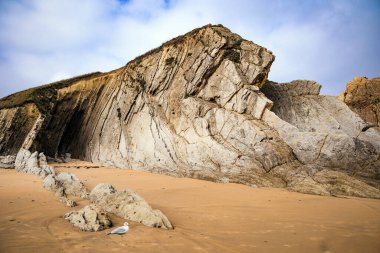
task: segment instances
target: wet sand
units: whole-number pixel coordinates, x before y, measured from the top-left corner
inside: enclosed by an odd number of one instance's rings
[[[43,189],[42,182],[38,177],[17,172],[13,170],[0,170],[0,252],[182,252],[342,252],[380,252],[380,200],[352,198],[323,197],[289,192],[282,189],[264,188],[258,189],[236,184],[220,184],[199,180],[172,177],[144,172],[101,167],[93,167],[90,163],[77,162],[65,164],[55,164],[58,171],[69,171],[81,178],[89,189],[101,182],[111,183],[118,189],[130,188],[140,194],[155,208],[162,210],[175,225],[175,229],[170,231],[147,227],[130,221],[130,232],[122,236],[106,236],[109,230],[98,232],[81,232],[61,217],[72,209],[65,206],[56,199],[53,193]],[[112,217],[116,227],[123,224],[123,219]],[[88,203],[80,199],[78,209]]]

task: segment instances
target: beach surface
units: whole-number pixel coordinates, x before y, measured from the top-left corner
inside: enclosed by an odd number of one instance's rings
[[[193,179],[172,177],[145,172],[104,167],[81,161],[75,161],[70,163],[60,164],[51,164],[60,172],[67,171],[76,174],[90,190],[100,182],[112,183],[118,190],[129,188],[141,195],[153,207],[161,210],[175,226],[175,230],[168,230],[146,227],[138,223],[130,222],[130,230],[125,236],[106,235],[111,229],[99,232],[82,232],[63,219],[64,214],[74,209],[79,209],[88,204],[86,200],[77,199],[78,207],[70,208],[60,203],[53,193],[44,189],[40,178],[10,170],[0,169],[0,252],[182,252],[347,252],[380,252],[380,200],[355,198],[324,197],[290,192],[284,189],[264,188],[254,188],[237,184],[223,184]],[[111,215],[115,226],[121,226],[125,220]]]

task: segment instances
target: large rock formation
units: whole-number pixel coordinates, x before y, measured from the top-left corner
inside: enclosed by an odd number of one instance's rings
[[[378,130],[367,128],[368,124],[353,112],[342,102],[331,96],[319,96],[320,85],[311,81],[294,81],[287,84],[278,84],[270,82],[263,88],[263,92],[275,103],[271,112],[265,113],[263,118],[269,125],[277,130],[281,137],[292,149],[298,160],[304,164],[325,167],[336,170],[344,171],[351,175],[355,175],[379,188],[380,168],[379,152],[380,148],[380,136]]]
[[[42,151],[50,156],[69,153],[75,158],[127,168],[146,170],[177,176],[193,177],[222,182],[235,182],[255,186],[285,187],[296,191],[319,194],[342,194],[373,197],[380,197],[380,191],[354,178],[363,179],[379,188],[379,173],[380,135],[378,131],[366,128],[366,123],[349,110],[345,104],[334,98],[319,96],[319,85],[306,81],[283,85],[266,82],[274,56],[270,51],[232,33],[225,27],[208,25],[174,39],[128,63],[125,67],[108,73],[95,73],[30,90],[12,95],[0,101],[0,125],[5,129],[0,137],[0,154],[12,154],[20,148]],[[22,128],[19,135],[13,136],[16,128]],[[14,116],[17,110],[21,116]]]
[[[371,79],[364,77],[355,77],[352,81],[347,83],[346,90],[341,93],[338,98],[344,102],[356,113],[369,123],[368,127],[380,127],[380,77]]]

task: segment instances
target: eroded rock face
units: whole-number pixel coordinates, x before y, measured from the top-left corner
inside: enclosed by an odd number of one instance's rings
[[[345,180],[330,181],[346,187],[342,194],[353,194],[357,196],[379,196],[376,189],[353,183],[356,177],[379,188],[379,134],[341,102],[333,97],[319,96],[320,85],[310,81],[296,81],[289,84],[267,83],[267,78],[274,56],[269,50],[232,33],[226,27],[209,25],[172,40],[130,62],[124,67],[108,73],[92,75],[70,81],[64,85],[50,87],[48,92],[42,91],[43,103],[36,103],[38,114],[32,126],[24,130],[27,134],[21,145],[24,149],[41,150],[51,157],[59,157],[69,152],[72,157],[119,167],[145,170],[177,176],[198,178],[221,182],[234,182],[254,186],[285,187],[292,190],[323,195],[336,194],[331,184],[316,180],[319,172],[328,178],[334,176],[320,171],[332,170],[349,175]],[[0,135],[0,143],[3,139],[8,150],[15,148],[8,142],[10,134]],[[2,115],[12,115],[10,109],[3,109]]]
[[[143,224],[147,226],[168,229],[173,229],[172,225],[168,219],[161,211],[156,209],[152,209],[150,205],[140,196],[136,193],[132,191],[127,189],[122,191],[117,191],[113,186],[109,184],[101,183],[96,186],[90,193],[90,200],[97,205],[102,208],[106,211],[114,214],[125,219],[138,222]]]
[[[33,134],[32,149],[44,150],[47,154],[54,157],[58,153],[71,153],[74,157],[92,161],[105,163],[120,167],[130,167],[179,176],[187,176],[225,182],[247,179],[246,184],[263,186],[272,184],[265,179],[265,173],[275,167],[295,159],[290,148],[280,139],[276,131],[270,128],[260,119],[264,111],[273,105],[258,89],[264,84],[274,57],[267,49],[245,40],[221,26],[207,26],[166,43],[161,47],[131,62],[124,68],[87,80],[82,80],[67,87],[57,90],[56,103],[53,107],[54,115],[48,111],[43,115],[44,121],[38,129],[38,134]],[[254,176],[243,176],[248,173]]]
[[[281,141],[273,131],[261,131],[267,126],[259,119],[265,108],[270,108],[271,102],[258,91],[265,80],[274,57],[268,50],[245,40],[222,27],[213,26],[202,28],[166,44],[161,48],[130,63],[119,74],[115,83],[110,84],[109,93],[99,100],[103,108],[93,110],[100,114],[93,113],[88,120],[93,123],[91,129],[81,128],[79,146],[86,146],[80,150],[72,150],[72,155],[80,152],[79,157],[98,162],[103,162],[120,167],[130,167],[179,176],[189,176],[199,178],[206,178],[217,181],[227,181],[240,176],[242,170],[253,170],[263,174],[267,169],[292,159],[291,150],[278,144]],[[251,143],[256,143],[249,138],[266,141],[258,144],[255,149],[250,148]],[[236,140],[240,134],[246,137]],[[239,120],[243,125],[236,124],[235,120]],[[265,159],[262,153],[270,157]]]
[[[374,129],[367,129],[363,131],[368,124],[348,108],[345,104],[334,97],[330,96],[319,96],[320,85],[311,81],[299,81],[283,84],[268,82],[262,90],[274,103],[272,112],[267,111],[264,115],[263,119],[272,127],[277,130],[281,137],[292,149],[298,160],[304,164],[321,166],[336,170],[340,170],[345,171],[352,175],[356,175],[378,187],[378,178],[380,174],[380,162],[379,158],[380,150],[380,133]]]
[[[346,90],[341,93],[338,98],[342,101],[346,103],[350,108],[367,122],[369,123],[368,127],[377,127],[379,131],[380,129],[380,77],[369,79],[365,77],[355,77],[352,81],[347,83]]]
[[[16,155],[23,144],[27,138],[28,135],[31,131],[40,115],[39,111],[35,105],[30,103],[20,107],[1,109],[0,112],[0,154],[5,155]]]
[[[91,204],[77,211],[73,211],[65,214],[64,218],[72,223],[76,227],[84,231],[90,231],[92,232],[101,231],[108,228],[112,226],[112,222],[109,218],[107,213],[95,205]]]

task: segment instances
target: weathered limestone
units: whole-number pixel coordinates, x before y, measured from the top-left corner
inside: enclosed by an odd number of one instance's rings
[[[66,172],[62,172],[55,176],[55,180],[59,182],[65,190],[66,194],[71,194],[69,195],[77,196],[83,198],[88,198],[89,194],[86,188],[81,180],[73,174],[71,173]]]
[[[365,77],[355,77],[352,81],[347,83],[346,90],[341,93],[338,98],[339,99],[347,104],[350,108],[352,110],[365,120],[368,124],[367,128],[376,127],[380,130],[380,77],[369,79]]]
[[[272,111],[265,111],[263,118],[270,126],[277,130],[281,137],[292,149],[298,160],[304,164],[312,164],[329,168],[348,172],[349,174],[357,176],[378,187],[379,187],[378,178],[380,175],[380,133],[374,129],[366,129],[367,123],[350,110],[344,103],[331,96],[322,96],[318,95],[320,85],[311,81],[294,81],[288,84],[279,84],[271,82],[267,83],[262,91],[273,101],[275,101]]]
[[[108,216],[108,214],[95,205],[91,204],[77,211],[72,211],[65,214],[64,218],[72,223],[76,227],[84,231],[90,231],[92,232],[101,231],[108,228],[112,226],[112,223]]]
[[[0,168],[10,169],[14,169],[14,165],[16,157],[13,155],[9,155],[5,156],[0,156]]]
[[[88,197],[88,193],[83,184],[76,176],[70,173],[61,173],[56,175],[54,168],[48,165],[46,156],[42,153],[38,154],[38,152],[31,153],[29,150],[24,149],[20,149],[17,155],[15,162],[15,169],[20,172],[36,175],[43,179],[43,185],[47,190],[55,192],[56,197],[63,203],[68,206],[72,207],[77,205],[74,201],[68,198],[67,195],[68,194],[81,197]]]
[[[172,225],[165,215],[159,210],[152,209],[150,205],[140,196],[136,193],[132,191],[127,189],[122,191],[117,191],[113,186],[109,184],[101,183],[96,186],[90,193],[90,200],[97,205],[106,211],[114,214],[125,219],[138,222],[143,224],[147,226],[160,228],[167,229],[173,229]]]
[[[42,151],[49,156],[59,159],[69,152],[72,157],[119,167],[151,171],[181,177],[190,177],[222,182],[235,182],[252,186],[285,187],[291,190],[322,195],[339,194],[374,197],[379,196],[377,190],[357,183],[357,178],[380,189],[379,155],[380,149],[379,132],[371,127],[335,97],[319,96],[320,85],[310,81],[295,81],[288,84],[277,84],[266,81],[274,56],[269,50],[244,39],[222,26],[208,25],[174,39],[128,63],[125,67],[109,72],[66,80],[51,86],[38,88],[34,91],[38,96],[32,97],[38,112],[26,128],[13,115],[15,110],[27,110],[33,103],[18,103],[17,108],[1,107],[0,125],[4,125],[7,133],[0,136],[0,142],[10,154],[16,145]],[[13,146],[10,142],[15,125],[23,129],[22,140]],[[20,93],[0,101],[0,106],[8,101],[19,101]],[[339,190],[331,183],[320,180],[321,175],[340,186]],[[337,175],[342,175],[342,180],[331,180]],[[30,154],[32,168],[36,158]]]
[[[73,200],[69,199],[65,191],[65,189],[61,183],[60,181],[56,180],[55,176],[53,175],[49,175],[43,180],[43,184],[44,188],[50,191],[55,192],[55,196],[64,204],[70,207],[78,206],[77,205],[77,203]]]
[[[89,193],[84,185],[81,180],[71,173],[66,172],[62,172],[57,175],[50,175],[45,178],[43,182],[44,188],[48,189],[47,190],[55,192],[57,197],[59,198],[61,202],[69,206],[77,206],[76,202],[72,200],[67,197],[69,195],[75,196],[83,198],[88,198]]]
[[[39,176],[43,179],[49,175],[55,175],[55,173],[54,168],[48,165],[47,162],[45,155],[42,153],[38,154],[38,152],[31,153],[29,150],[24,149],[20,149],[20,150],[17,154],[15,161],[15,169],[18,171],[35,175]]]

